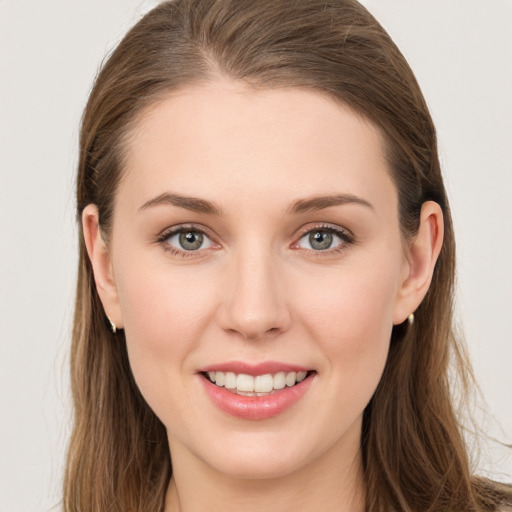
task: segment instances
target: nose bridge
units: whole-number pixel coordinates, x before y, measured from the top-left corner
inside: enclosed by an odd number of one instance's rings
[[[235,331],[245,338],[250,339],[257,339],[286,329],[290,320],[290,316],[287,306],[282,274],[279,267],[279,260],[275,253],[269,248],[256,243],[235,250],[227,274],[226,292],[224,308],[224,328],[230,331]]]

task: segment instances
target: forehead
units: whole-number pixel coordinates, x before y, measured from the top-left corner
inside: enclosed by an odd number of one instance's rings
[[[254,198],[291,200],[295,197],[336,192],[371,196],[394,203],[396,199],[384,153],[384,141],[379,129],[368,120],[320,92],[296,88],[256,89],[238,83],[225,81],[176,90],[154,104],[139,117],[127,139],[124,177],[119,194],[131,193],[147,199],[168,190],[217,200],[216,195],[241,199],[248,195]]]

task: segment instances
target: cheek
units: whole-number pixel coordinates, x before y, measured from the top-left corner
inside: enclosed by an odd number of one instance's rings
[[[187,364],[187,358],[201,343],[206,326],[212,321],[212,302],[211,297],[214,286],[211,274],[208,279],[195,269],[195,275],[191,276],[191,271],[184,268],[176,270],[165,263],[140,260],[132,265],[125,259],[116,277],[130,363],[135,378],[142,392],[152,407],[158,408],[158,404],[151,403],[164,389],[168,389],[169,385],[178,386],[184,374],[191,371]]]
[[[135,266],[124,261],[119,278],[116,276],[122,313],[126,331],[142,343],[152,344],[155,350],[168,349],[170,343],[186,347],[191,340],[196,339],[196,333],[201,330],[201,326],[211,318],[208,309],[215,287],[212,274],[197,269],[173,267],[165,263],[139,260]]]
[[[307,303],[303,303],[301,317],[307,330],[328,360],[328,365],[339,385],[370,397],[379,381],[386,362],[393,323],[394,300],[396,296],[399,266],[394,265],[394,260],[387,265],[382,262],[379,266],[371,265],[351,266],[345,270],[341,269],[334,275],[319,274],[316,279],[310,279],[307,283],[315,283],[316,293],[302,289],[295,292],[296,297],[308,297]]]
[[[370,342],[375,338],[380,339],[391,330],[395,298],[397,289],[396,284],[397,280],[393,272],[373,270],[366,266],[359,269],[352,267],[346,271],[341,271],[335,275],[331,274],[309,278],[307,286],[308,290],[296,290],[295,295],[299,297],[307,297],[303,307],[310,313],[301,317],[308,319],[310,328],[314,330],[320,329],[324,334],[321,338],[327,341],[344,340],[348,345],[353,341],[358,343],[364,340]],[[311,288],[311,283],[315,284],[315,289]]]

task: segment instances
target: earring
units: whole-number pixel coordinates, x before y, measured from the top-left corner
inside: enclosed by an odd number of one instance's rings
[[[107,316],[108,321],[109,321],[112,332],[113,333],[115,334],[117,330],[116,324],[108,317]]]
[[[409,325],[413,325],[414,321],[414,313],[412,313],[408,316],[407,320]]]

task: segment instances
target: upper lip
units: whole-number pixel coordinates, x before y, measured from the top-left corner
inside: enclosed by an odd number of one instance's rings
[[[226,372],[230,372],[238,374],[245,374],[255,376],[269,374],[274,374],[282,371],[287,373],[292,372],[296,372],[311,371],[312,369],[300,365],[275,361],[269,361],[257,363],[252,363],[240,361],[230,361],[226,362],[206,366],[200,369],[199,372],[213,372],[217,371]]]

